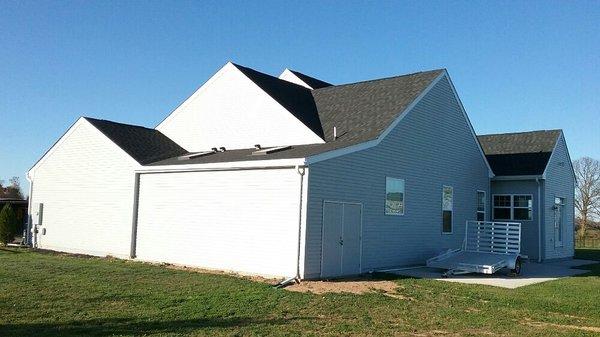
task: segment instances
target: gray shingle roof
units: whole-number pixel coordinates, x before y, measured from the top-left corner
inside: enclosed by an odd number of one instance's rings
[[[539,175],[543,174],[552,152],[561,133],[561,130],[542,130],[538,131],[483,135],[478,136],[478,139],[489,163],[495,175],[500,176],[529,175]]]
[[[142,165],[187,153],[187,151],[157,130],[134,125],[125,124],[86,117],[84,118],[110,139],[139,163]]]
[[[187,160],[179,160],[175,157],[153,163],[151,165],[167,165],[243,161],[297,158],[303,158],[357,144],[378,138],[381,134],[444,70],[436,70],[382,79],[328,87],[311,90],[254,70],[236,65],[245,74],[278,101],[286,102],[286,109],[303,111],[295,116],[303,116],[306,111],[310,112],[309,105],[302,100],[298,106],[288,95],[300,97],[313,103],[325,143],[320,144],[294,145],[291,149],[263,156],[252,156],[253,149],[230,150]],[[333,131],[335,125],[338,138],[334,140]],[[307,98],[306,93],[312,95]]]
[[[333,127],[337,129],[338,140],[355,144],[377,138],[444,70],[434,70],[400,76],[323,88],[312,91],[324,132],[326,142],[335,142],[333,135]]]

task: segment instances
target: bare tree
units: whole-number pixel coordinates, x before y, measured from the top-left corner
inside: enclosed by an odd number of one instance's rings
[[[15,176],[9,179],[9,185],[3,187],[4,181],[0,180],[0,198],[20,199],[24,199],[20,184],[19,178]]]
[[[577,180],[575,194],[575,206],[579,214],[580,222],[579,235],[584,238],[587,226],[595,216],[600,216],[600,161],[588,157],[584,157],[572,162]]]

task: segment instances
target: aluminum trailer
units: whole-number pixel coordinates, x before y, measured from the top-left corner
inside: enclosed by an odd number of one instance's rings
[[[446,277],[459,274],[474,273],[492,274],[501,269],[508,268],[516,275],[520,274],[522,257],[520,253],[521,239],[521,223],[512,222],[466,221],[465,237],[462,248],[448,251],[427,260],[427,266],[448,270],[442,275]]]

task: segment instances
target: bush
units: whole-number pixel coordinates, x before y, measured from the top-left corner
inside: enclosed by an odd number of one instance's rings
[[[0,212],[0,244],[5,245],[13,240],[16,234],[16,231],[18,227],[18,221],[15,213],[11,205],[7,203]]]

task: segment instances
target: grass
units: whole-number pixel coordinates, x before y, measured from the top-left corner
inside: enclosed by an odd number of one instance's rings
[[[0,249],[0,336],[49,336],[176,335],[425,335],[572,336],[593,336],[600,325],[600,264],[586,267],[591,271],[584,275],[510,290],[485,286],[414,279],[391,279],[399,285],[396,291],[406,299],[395,298],[378,293],[360,295],[342,294],[315,295],[275,289],[267,284],[225,275],[205,274],[122,260],[78,257],[21,250]],[[600,250],[577,250],[583,257],[600,259]]]

